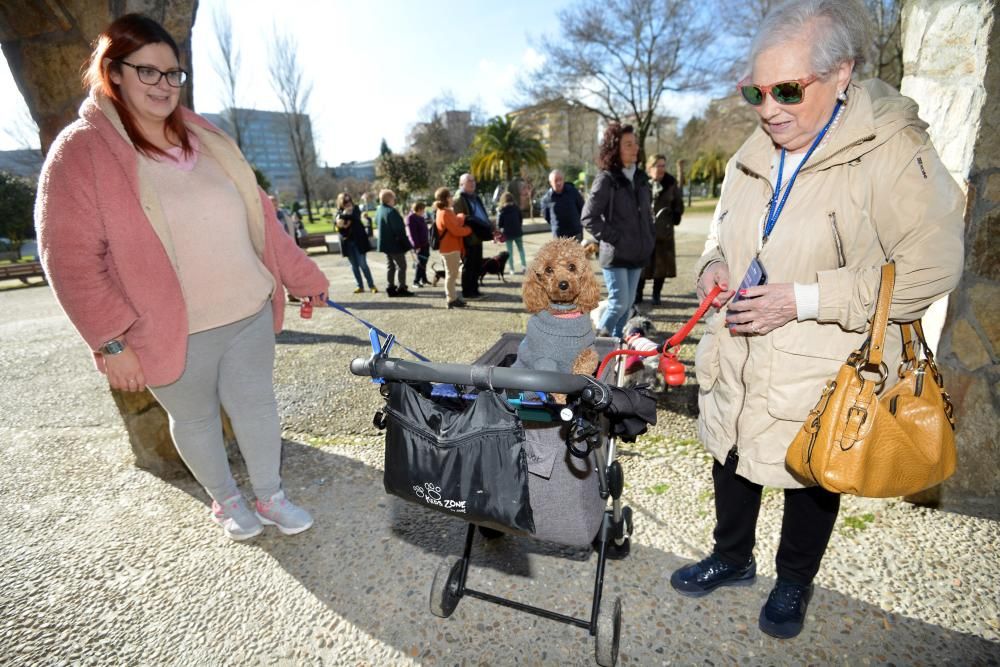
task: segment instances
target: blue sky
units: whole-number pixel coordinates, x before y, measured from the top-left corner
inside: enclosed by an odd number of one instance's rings
[[[266,110],[281,110],[267,73],[269,36],[275,28],[297,35],[300,61],[314,86],[310,107],[321,161],[331,164],[375,157],[383,136],[394,150],[405,148],[405,138],[423,106],[444,91],[451,91],[461,109],[477,103],[489,116],[507,112],[516,100],[515,82],[519,73],[540,63],[541,39],[558,39],[558,10],[573,3],[569,0],[465,0],[385,0],[371,4],[351,1],[275,0],[200,0],[193,36],[193,61],[196,110],[216,113],[223,105],[222,87],[211,63],[216,51],[213,11],[223,5],[232,16],[235,43],[242,53],[240,104]],[[27,113],[6,66],[0,69],[0,99],[15,99],[19,104],[0,106],[0,150],[21,147],[11,134],[17,135]],[[672,111],[685,119],[702,104],[691,96],[671,101]]]

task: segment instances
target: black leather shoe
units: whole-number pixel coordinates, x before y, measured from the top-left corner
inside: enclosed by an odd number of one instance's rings
[[[673,588],[682,594],[691,597],[700,597],[708,594],[718,587],[723,586],[749,586],[754,583],[756,574],[756,565],[752,556],[747,564],[740,566],[733,566],[726,563],[713,554],[701,561],[679,569],[672,574],[670,581]]]
[[[784,639],[793,638],[801,632],[805,618],[808,605],[813,593],[813,586],[797,584],[786,580],[778,579],[761,611],[759,619],[759,627],[765,633],[773,637]]]

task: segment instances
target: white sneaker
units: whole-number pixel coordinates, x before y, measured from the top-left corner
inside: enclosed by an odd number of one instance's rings
[[[282,489],[268,500],[257,499],[256,504],[256,516],[260,522],[266,525],[275,525],[284,535],[293,535],[305,531],[313,525],[313,517],[304,509],[297,506],[287,499]]]
[[[238,494],[220,503],[213,501],[211,518],[214,522],[222,526],[226,535],[233,540],[240,541],[254,537],[263,531],[263,525],[254,513],[250,511],[248,504],[242,494]]]

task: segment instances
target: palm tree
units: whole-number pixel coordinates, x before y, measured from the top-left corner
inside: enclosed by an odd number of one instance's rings
[[[691,167],[689,178],[692,180],[705,180],[709,181],[710,187],[710,197],[716,196],[716,184],[724,178],[727,159],[726,155],[719,149],[711,149],[700,153]]]
[[[538,167],[544,169],[548,169],[546,151],[541,142],[534,134],[520,126],[512,116],[494,117],[482,128],[478,131],[473,142],[474,153],[471,162],[471,169],[474,177],[481,180],[492,178],[505,178],[508,183],[513,179],[515,171],[519,171],[521,167]]]

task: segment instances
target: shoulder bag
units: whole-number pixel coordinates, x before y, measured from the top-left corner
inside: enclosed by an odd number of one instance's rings
[[[882,357],[895,275],[894,263],[883,265],[877,305],[869,339],[862,347],[851,354],[835,378],[827,383],[817,404],[786,452],[786,465],[801,481],[819,485],[829,491],[867,497],[893,497],[913,494],[938,484],[953,474],[956,464],[953,408],[932,354],[925,340],[920,321],[901,324],[903,350],[898,383],[880,397],[876,395],[887,379],[888,371]],[[917,356],[917,342],[923,353],[920,360]]]

